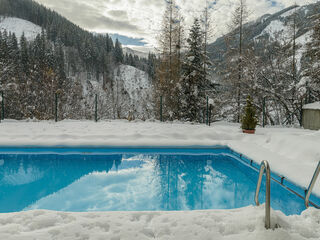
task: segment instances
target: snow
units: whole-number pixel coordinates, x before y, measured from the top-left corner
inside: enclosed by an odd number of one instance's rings
[[[222,239],[235,240],[244,239],[248,240],[291,239],[295,240],[314,239],[319,239],[320,235],[319,221],[320,215],[318,210],[311,208],[304,212],[300,215],[286,216],[280,212],[271,211],[271,224],[280,226],[271,231],[264,228],[264,204],[259,207],[255,207],[251,206],[239,209],[229,210],[199,211],[175,212],[122,212],[76,213],[57,212],[38,210],[18,213],[4,214],[0,214],[0,235],[1,239],[13,240],[26,239],[123,239],[137,240],[158,239],[168,240],[199,239],[203,240],[210,239],[218,240]]]
[[[1,17],[0,15],[0,31],[4,31],[5,29],[8,33],[10,32],[15,34],[18,40],[19,40],[23,33],[25,33],[25,36],[28,41],[33,40],[35,39],[37,35],[42,33],[41,32],[42,30],[40,26],[36,25],[31,22],[19,18],[11,17]]]
[[[284,18],[285,18],[290,16],[294,14],[294,13],[299,11],[301,7],[296,7],[292,9],[288,11],[287,11],[280,16]]]
[[[150,93],[151,84],[148,80],[148,74],[134,67],[127,65],[121,65],[120,68],[120,76],[122,79],[124,83],[124,88],[128,93],[130,97],[130,99],[137,102],[142,98],[147,98],[147,97]]]
[[[82,100],[76,105],[66,106],[65,112],[67,113],[74,107],[80,107],[81,109],[79,117],[85,118],[89,114],[93,117],[94,109],[95,93],[98,97],[98,115],[100,119],[120,118],[133,119],[146,119],[153,118],[153,87],[150,79],[147,73],[131,66],[125,65],[119,65],[114,68],[112,74],[104,79],[101,73],[98,79],[91,73],[85,72],[85,70],[81,71],[71,78],[74,83],[80,81],[82,86],[82,93],[79,94],[83,97],[77,96]]]
[[[153,87],[147,73],[136,68],[128,65],[121,65],[114,70],[115,82],[114,95],[117,100],[118,105],[122,105],[121,111],[125,113],[133,114],[137,118],[144,118],[153,108],[152,104],[153,100]],[[134,109],[135,113],[132,112]]]
[[[256,134],[252,135],[242,134],[239,125],[222,122],[216,123],[210,127],[203,125],[187,123],[162,123],[155,121],[137,121],[131,122],[119,120],[94,123],[93,121],[79,121],[67,120],[56,123],[52,121],[25,121],[5,120],[0,125],[0,146],[7,146],[118,146],[207,146],[220,145],[227,146],[246,155],[259,163],[263,160],[268,160],[272,171],[276,172],[286,177],[302,187],[308,186],[320,157],[320,131],[276,127],[270,128],[257,128]],[[115,212],[73,213],[36,210],[6,214],[0,214],[0,239],[179,239],[299,239],[320,239],[320,211],[310,207],[300,215],[286,216],[278,211],[272,211],[272,226],[279,226],[273,230],[264,230],[264,205],[259,207],[253,206],[230,210],[216,210],[173,212]],[[17,185],[26,181],[36,181],[26,175],[21,179],[17,179]],[[320,185],[318,180],[313,191],[320,196]]]
[[[296,39],[296,45],[300,45],[296,53],[296,60],[298,72],[301,68],[301,60],[303,55],[307,50],[307,43],[311,41],[311,37],[313,32],[313,30],[311,30],[302,35],[297,38]]]
[[[259,35],[254,38],[256,39],[260,37],[260,36],[269,35],[271,39],[276,40],[282,41],[286,41],[289,37],[289,33],[287,33],[287,28],[282,21],[278,20],[274,20],[270,22],[270,23]]]
[[[297,46],[299,44],[303,46],[304,46],[309,42],[310,42],[313,31],[314,30],[311,30],[302,35],[297,38],[296,37],[296,42]]]
[[[307,104],[303,106],[303,109],[319,110],[320,110],[320,102],[315,102],[313,103]]]

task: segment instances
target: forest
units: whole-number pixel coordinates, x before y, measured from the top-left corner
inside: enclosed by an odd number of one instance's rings
[[[299,7],[295,5],[276,14],[263,16],[255,21],[249,21],[250,12],[244,0],[237,1],[238,5],[230,20],[229,33],[211,42],[215,24],[211,11],[215,7],[208,2],[201,13],[194,17],[193,25],[187,27],[177,5],[174,0],[168,1],[157,37],[158,41],[157,53],[149,53],[148,59],[129,54],[124,54],[121,44],[117,39],[114,43],[108,34],[95,34],[82,29],[55,12],[31,0],[0,0],[0,16],[22,18],[42,27],[42,31],[33,41],[28,41],[23,34],[19,40],[12,32],[0,31],[0,75],[1,89],[4,94],[4,117],[16,119],[54,119],[55,99],[59,94],[59,119],[72,118],[76,119],[91,118],[94,110],[94,90],[86,91],[82,79],[94,80],[100,83],[103,94],[98,97],[104,101],[99,106],[101,118],[115,118],[140,119],[155,118],[162,121],[170,121],[177,120],[203,123],[210,121],[228,120],[239,123],[247,97],[251,96],[257,111],[260,124],[283,125],[302,124],[302,108],[304,104],[320,100],[320,76],[319,72],[320,50],[320,24],[319,3]],[[138,106],[129,101],[127,90],[118,86],[119,76],[114,76],[120,65],[129,65],[147,73],[150,86],[148,100],[143,99],[143,110],[149,114],[138,114],[135,110]],[[282,32],[265,32],[275,22],[284,26]],[[130,108],[131,114],[120,114],[121,110]],[[118,100],[119,96],[124,99],[121,107]]]
[[[79,104],[88,105],[84,102],[80,103],[86,96],[82,96],[83,87],[79,81],[79,74],[85,72],[89,79],[94,79],[101,82],[105,90],[109,86],[113,86],[113,72],[116,67],[122,64],[133,66],[153,76],[153,70],[156,59],[155,54],[149,54],[148,60],[131,54],[124,54],[121,44],[117,39],[114,43],[109,35],[91,33],[82,29],[55,12],[31,0],[0,0],[0,17],[14,17],[27,20],[41,27],[42,31],[34,40],[29,41],[22,35],[20,40],[12,33],[5,30],[0,33],[0,75],[1,87],[5,94],[5,105],[4,114],[5,118],[22,119],[30,118],[41,119],[52,119],[55,111],[54,102],[56,92],[60,94],[59,110],[64,113],[68,108],[68,114],[61,114],[61,118],[85,118],[89,117],[87,113],[82,113]],[[92,108],[93,104],[84,108]]]
[[[160,61],[156,73],[156,95],[161,98],[165,109],[166,119],[176,119],[200,122],[207,122],[208,114],[211,121],[226,120],[240,123],[247,97],[251,97],[257,110],[259,124],[284,125],[302,124],[302,112],[304,104],[320,100],[320,77],[319,73],[320,41],[320,2],[300,7],[295,5],[272,15],[268,14],[254,21],[249,21],[250,12],[245,0],[239,0],[228,26],[229,32],[212,43],[208,43],[208,38],[214,30],[214,21],[210,14],[214,5],[207,4],[201,15],[195,18],[194,23],[189,30],[185,28],[181,14],[174,1],[169,1],[163,20],[162,31],[159,43],[160,47]],[[169,90],[165,87],[170,85]]]

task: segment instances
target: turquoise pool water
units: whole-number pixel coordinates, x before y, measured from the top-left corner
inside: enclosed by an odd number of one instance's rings
[[[66,148],[38,149],[34,148],[18,149],[9,149],[0,149],[0,212],[13,212],[32,209],[42,209],[79,212],[88,211],[134,211],[224,209],[238,208],[254,204],[254,194],[258,176],[257,165],[244,158],[227,148],[199,149],[188,149],[142,148],[138,149],[128,148],[88,149],[70,149]],[[277,176],[274,175],[274,179],[271,184],[271,207],[282,211],[287,215],[300,213],[305,209],[303,199],[293,193],[277,182]],[[264,182],[260,194],[260,202],[264,202]],[[303,190],[296,187],[298,192]]]

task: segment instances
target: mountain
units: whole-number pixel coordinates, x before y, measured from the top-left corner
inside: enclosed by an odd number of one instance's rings
[[[147,59],[149,54],[147,53],[135,50],[132,49],[128,47],[123,47],[123,52],[124,54],[128,54],[128,55],[130,54],[138,56],[140,58],[145,58]]]
[[[293,34],[291,29],[290,31],[290,24],[292,24],[293,15],[296,15],[296,34],[295,39],[297,46],[297,59],[299,70],[303,60],[304,60],[302,54],[305,50],[307,41],[309,41],[312,30],[313,22],[311,17],[314,13],[314,9],[320,6],[320,3],[301,6],[292,6],[273,14],[266,14],[254,21],[248,23],[244,25],[244,41],[246,45],[254,44],[256,48],[266,48],[276,42],[281,42],[285,44],[293,43]],[[232,31],[227,34],[219,38],[213,43],[208,45],[208,50],[211,60],[215,63],[215,67],[213,73],[221,72],[218,66],[226,66],[222,63],[226,60],[227,46],[226,39],[230,36],[236,34],[236,31]],[[236,47],[237,42],[239,41],[239,37],[237,37],[234,43],[229,47]],[[214,74],[216,79],[218,78],[218,82],[221,81],[223,77],[218,77]]]
[[[215,115],[217,119],[226,118],[235,121],[240,121],[242,110],[249,94],[253,99],[261,122],[263,121],[263,111],[266,115],[264,120],[272,124],[287,124],[302,123],[302,110],[303,104],[319,99],[319,93],[314,86],[314,82],[309,77],[312,56],[308,55],[308,47],[311,42],[313,28],[316,24],[316,16],[320,8],[320,2],[302,6],[295,5],[273,14],[267,14],[243,25],[242,52],[240,57],[239,45],[240,35],[239,27],[219,38],[207,48],[212,62],[211,75],[213,80],[218,84],[217,92],[213,97],[217,100],[215,104]]]
[[[75,119],[92,119],[94,114],[94,100],[96,93],[98,97],[98,118],[137,118],[144,119],[153,117],[151,101],[153,89],[150,77],[145,71],[152,69],[154,61],[134,56],[130,59],[126,58],[120,43],[116,39],[115,44],[109,35],[96,35],[80,28],[55,12],[31,0],[0,0],[0,54],[0,73],[0,84],[5,96],[5,117],[19,119],[29,118],[46,119],[54,119],[54,95],[58,92],[58,110],[60,119],[70,118]]]

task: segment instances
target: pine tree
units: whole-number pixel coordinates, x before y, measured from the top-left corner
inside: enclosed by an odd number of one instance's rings
[[[253,104],[252,99],[249,95],[247,98],[247,103],[244,109],[244,114],[241,121],[242,125],[241,124],[242,129],[247,130],[255,130],[257,124],[256,111],[256,110]]]
[[[199,121],[199,122],[203,119],[202,112],[203,108],[205,105],[205,95],[204,90],[208,85],[205,72],[204,65],[205,55],[203,51],[204,37],[200,24],[199,20],[200,19],[196,18],[191,28],[189,36],[187,40],[188,46],[188,50],[185,57],[185,61],[183,64],[183,72],[184,72],[181,83],[182,114],[183,118],[189,121]]]
[[[124,58],[122,49],[121,44],[118,39],[116,39],[114,51],[114,57],[116,64],[120,64],[123,63]]]
[[[57,72],[58,81],[57,85],[57,89],[62,89],[63,83],[64,82],[66,78],[65,69],[65,58],[63,49],[63,45],[61,41],[59,41],[56,43],[55,52],[55,60]]]
[[[30,64],[29,59],[28,46],[27,39],[25,37],[24,33],[23,33],[20,39],[20,44],[21,48],[20,55],[22,67],[23,72],[28,76],[30,72]]]

